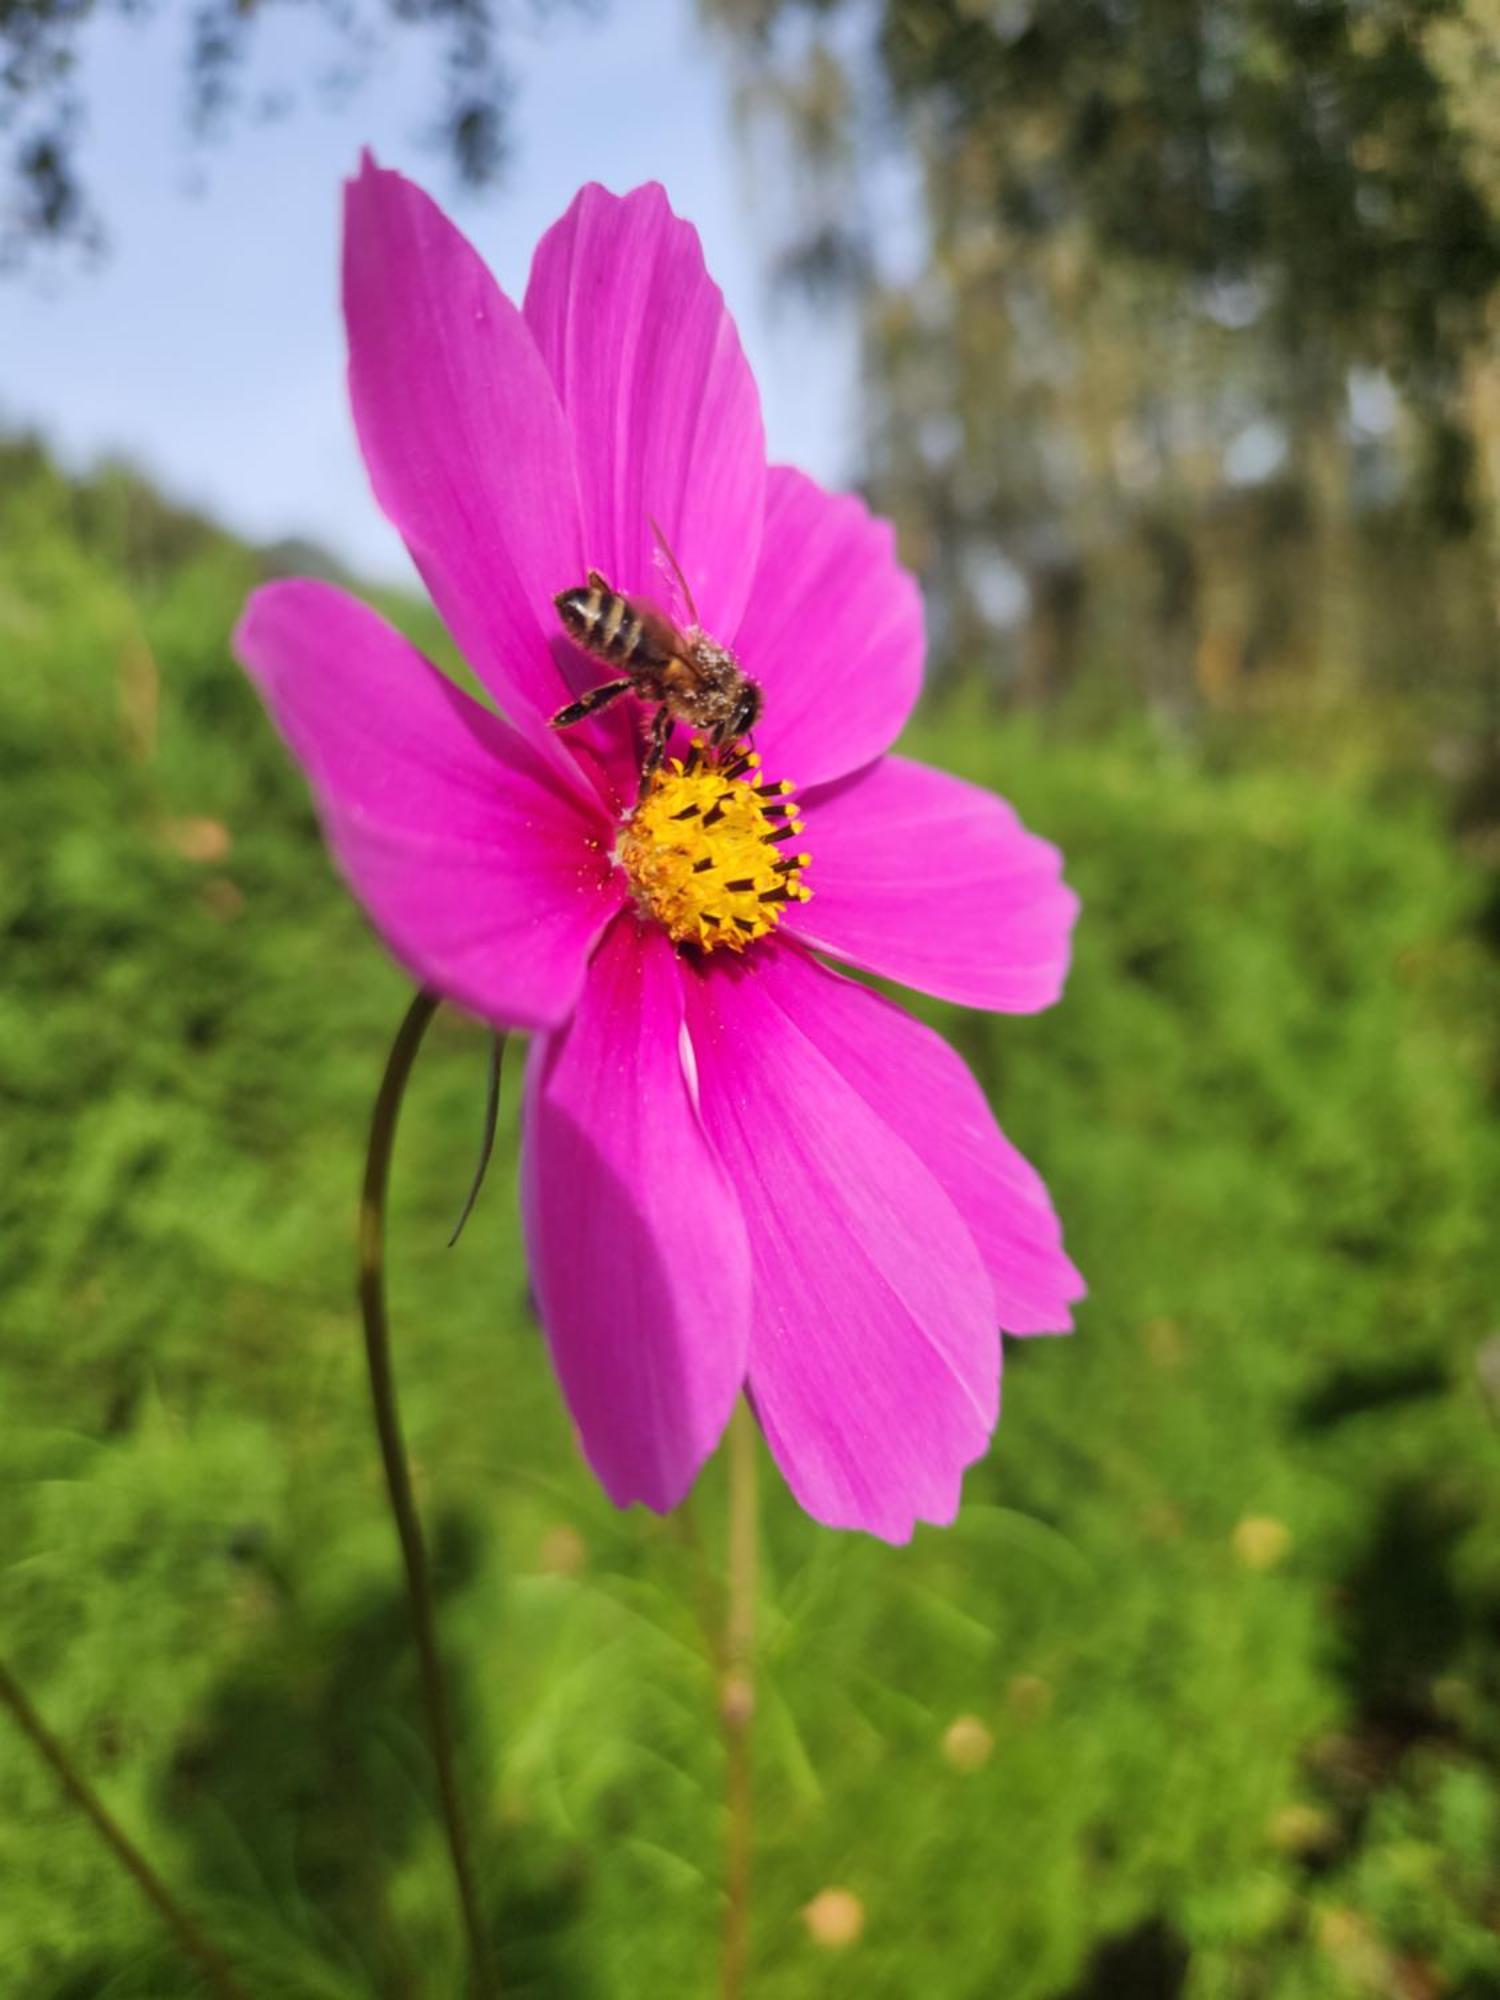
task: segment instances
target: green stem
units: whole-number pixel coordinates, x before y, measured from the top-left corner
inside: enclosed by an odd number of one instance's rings
[[[217,2000],[249,2000],[224,1957],[178,1904],[140,1851],[134,1846],[75,1767],[58,1739],[51,1733],[4,1662],[0,1660],[0,1700],[114,1856],[173,1933],[186,1954],[198,1964]]]
[[[359,1213],[359,1297],[373,1406],[391,1509],[401,1546],[409,1602],[419,1656],[423,1693],[450,1855],[469,1948],[472,1991],[483,2000],[499,1992],[489,1964],[475,1890],[457,1781],[445,1684],[438,1647],[429,1568],[402,1435],[390,1346],[384,1283],[385,1229],[389,1175],[399,1110],[420,1044],[440,1000],[424,989],[415,995],[396,1035],[377,1096],[370,1133]]]
[[[758,1559],[755,1424],[747,1403],[740,1401],[732,1415],[728,1431],[728,1584],[720,1707],[725,1732],[728,1827],[726,1853],[726,1905],[721,1984],[722,2000],[738,2000],[744,1990],[748,1955],[753,1820],[750,1751],[750,1733],[755,1703],[754,1634]]]

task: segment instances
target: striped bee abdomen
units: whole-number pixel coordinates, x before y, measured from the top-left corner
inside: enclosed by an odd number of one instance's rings
[[[632,608],[627,598],[598,581],[560,593],[555,600],[561,620],[571,639],[594,656],[628,670],[642,654],[649,658],[654,649],[644,645],[645,631],[642,619]]]

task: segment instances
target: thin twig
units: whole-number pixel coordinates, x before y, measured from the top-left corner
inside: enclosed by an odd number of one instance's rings
[[[0,1700],[114,1856],[173,1933],[186,1954],[196,1962],[218,2000],[248,2000],[246,1989],[241,1986],[223,1955],[179,1905],[139,1850],[134,1846],[75,1767],[59,1740],[51,1733],[4,1662],[0,1660]]]
[[[755,1706],[754,1643],[757,1572],[756,1449],[754,1419],[742,1400],[732,1415],[728,1431],[728,1583],[720,1706],[726,1741],[726,1797],[728,1820],[726,1855],[726,1902],[721,1991],[724,2000],[738,2000],[744,1990],[748,1953],[753,1819],[749,1735]]]
[[[404,1447],[390,1349],[384,1282],[384,1238],[389,1173],[400,1106],[421,1041],[440,1001],[426,990],[417,992],[396,1034],[373,1113],[359,1214],[359,1296],[373,1405],[391,1508],[400,1541],[446,1833],[470,1952],[472,1989],[480,2000],[489,2000],[498,1990],[489,1963],[474,1885],[455,1769],[451,1727],[437,1639],[428,1562]]]

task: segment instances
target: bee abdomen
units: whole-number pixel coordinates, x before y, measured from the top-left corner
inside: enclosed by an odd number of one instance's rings
[[[642,649],[643,624],[626,597],[614,591],[592,585],[561,592],[554,600],[565,628],[576,643],[602,660],[628,667]]]

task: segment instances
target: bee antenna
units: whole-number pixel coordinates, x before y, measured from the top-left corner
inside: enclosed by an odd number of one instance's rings
[[[680,565],[662,528],[653,516],[648,516],[648,522],[659,551],[663,555],[680,590],[695,628],[701,629],[701,623],[692,592]]]

